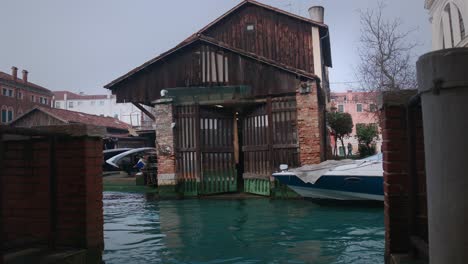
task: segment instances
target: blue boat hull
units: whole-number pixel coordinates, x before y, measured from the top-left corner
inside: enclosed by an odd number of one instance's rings
[[[347,201],[348,200],[355,200],[384,201],[383,184],[383,177],[379,176],[345,176],[325,175],[320,177],[314,184],[310,183],[306,183],[294,174],[284,174],[276,175],[272,175],[281,183],[286,185],[292,189],[300,195],[304,197],[316,199],[327,199]]]

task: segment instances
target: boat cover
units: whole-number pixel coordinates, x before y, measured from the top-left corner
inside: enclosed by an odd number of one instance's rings
[[[329,171],[339,166],[355,164],[356,160],[347,159],[342,160],[328,160],[318,164],[310,165],[306,165],[301,167],[295,168],[288,170],[288,172],[298,176],[301,180],[305,182],[314,184],[320,177]]]

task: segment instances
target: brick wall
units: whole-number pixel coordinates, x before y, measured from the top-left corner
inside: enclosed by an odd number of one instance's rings
[[[310,93],[303,93],[297,92],[296,96],[297,108],[297,123],[299,147],[299,157],[301,166],[303,165],[320,163],[325,155],[325,148],[323,140],[323,131],[324,119],[322,110],[319,105],[319,102],[316,83],[313,83]]]
[[[385,225],[385,247],[386,263],[390,263],[390,255],[395,254],[408,254],[419,250],[411,242],[412,237],[427,243],[427,213],[424,162],[424,140],[422,130],[422,119],[421,108],[417,105],[407,107],[411,93],[399,94],[383,94],[382,123],[382,133],[383,141],[382,145],[384,177],[384,189],[385,199],[384,203]]]
[[[156,142],[156,146],[158,153],[158,185],[175,185],[175,162],[174,139],[174,131],[171,124],[174,122],[173,115],[173,106],[171,101],[164,101],[162,98],[163,102],[155,105]]]
[[[64,247],[83,248],[88,249],[88,259],[92,264],[100,261],[103,248],[102,176],[102,139],[93,137],[65,137],[35,136],[34,138],[22,135],[17,135],[19,140],[3,140],[0,150],[2,160],[0,173],[2,202],[1,213],[1,234],[3,245],[12,250],[23,247],[28,247],[42,245],[60,248]]]
[[[0,173],[2,202],[2,237],[6,247],[27,243],[31,241],[40,241],[47,244],[49,240],[50,226],[49,227],[50,219],[49,214],[50,206],[49,179],[50,171],[49,154],[50,147],[48,143],[40,139],[38,140],[18,141],[4,142],[2,154],[2,168]]]

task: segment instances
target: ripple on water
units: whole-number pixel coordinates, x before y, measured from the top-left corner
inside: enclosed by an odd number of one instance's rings
[[[383,209],[326,207],[321,207],[309,202],[301,201],[284,201],[263,199],[247,200],[202,200],[158,201],[147,199],[143,194],[115,193],[104,192],[104,233],[105,243],[104,260],[108,263],[178,263],[182,264],[215,263],[314,263],[321,264],[370,263],[374,264],[383,263],[384,238]]]

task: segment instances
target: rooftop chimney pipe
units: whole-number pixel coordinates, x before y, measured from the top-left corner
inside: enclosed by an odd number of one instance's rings
[[[28,81],[28,71],[26,70],[22,70],[22,78],[25,83],[29,82]]]
[[[324,7],[322,6],[313,6],[308,9],[310,17],[310,19],[317,22],[322,23],[324,22]]]
[[[14,80],[16,81],[17,79],[17,74],[18,68],[14,66],[10,69],[12,69],[12,75]]]

